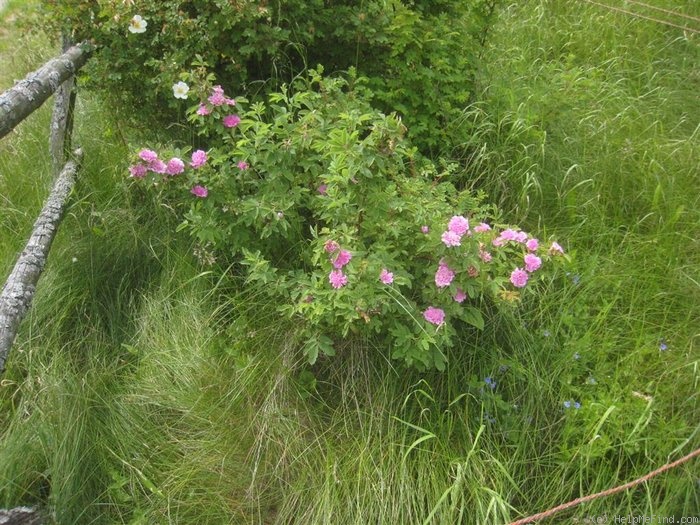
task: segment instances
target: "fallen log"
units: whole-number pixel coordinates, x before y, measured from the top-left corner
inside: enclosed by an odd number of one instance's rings
[[[20,324],[29,307],[35,291],[36,285],[45,265],[54,236],[63,217],[68,197],[74,185],[75,177],[82,155],[82,149],[74,151],[74,159],[67,162],[55,182],[51,192],[39,216],[35,222],[30,238],[8,278],[0,295],[0,375],[4,372],[6,361]]]
[[[71,47],[60,56],[51,60],[39,69],[31,73],[11,88],[0,95],[0,139],[11,131],[26,117],[43,104],[59,87],[63,83],[85,64],[90,52],[86,44]]]

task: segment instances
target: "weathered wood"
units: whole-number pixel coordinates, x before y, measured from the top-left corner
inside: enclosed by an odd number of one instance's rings
[[[35,72],[31,73],[16,85],[0,95],[0,139],[14,129],[14,127],[35,110],[42,105],[44,101],[54,93],[63,82],[74,74],[86,61],[90,52],[86,45],[78,45],[72,47],[60,56],[51,60]]]
[[[71,144],[72,120],[74,104],[75,104],[75,94],[73,90],[75,82],[75,76],[70,76],[61,85],[57,90],[54,97],[54,105],[50,130],[49,146],[52,164],[52,172],[55,177],[59,174],[69,155]],[[64,35],[62,51],[65,52],[72,47],[72,42],[68,36]]]
[[[41,514],[35,509],[27,507],[19,507],[7,510],[3,509],[0,509],[0,525],[41,525],[43,520]]]
[[[35,222],[31,236],[6,282],[0,295],[0,375],[4,372],[5,364],[19,326],[30,305],[39,278],[44,268],[53,239],[64,213],[68,197],[75,181],[75,177],[83,151],[79,149],[74,152],[75,160],[68,161],[56,181],[40,215]]]

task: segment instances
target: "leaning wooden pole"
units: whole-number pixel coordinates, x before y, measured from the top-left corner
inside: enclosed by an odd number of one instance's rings
[[[14,127],[35,110],[49,97],[87,61],[89,50],[87,44],[73,46],[60,56],[51,60],[35,72],[31,73],[16,85],[0,95],[0,139],[12,131]]]
[[[55,182],[48,199],[34,225],[31,236],[13,269],[0,295],[0,375],[4,372],[6,360],[20,324],[29,307],[35,291],[36,285],[45,265],[52,242],[63,216],[69,195],[73,187],[76,175],[82,155],[82,149],[74,151],[74,159],[67,162]]]

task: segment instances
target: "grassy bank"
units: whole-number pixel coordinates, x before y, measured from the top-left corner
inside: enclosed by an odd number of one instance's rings
[[[403,370],[370,341],[350,341],[331,359],[309,368],[301,361],[294,327],[283,324],[251,288],[237,292],[235,275],[216,281],[206,263],[194,256],[189,240],[174,233],[171,215],[125,184],[126,131],[95,95],[80,92],[75,141],[85,148],[84,168],[29,317],[23,325],[0,389],[0,506],[46,505],[57,523],[470,523],[499,524],[635,478],[700,446],[698,319],[700,114],[699,37],[581,3],[537,1],[505,7],[490,36],[477,104],[463,113],[472,138],[455,151],[465,162],[464,181],[489,191],[514,223],[564,239],[574,263],[536,300],[520,306],[452,350],[447,372],[427,374]],[[50,187],[47,152],[48,108],[0,143],[0,266],[6,276]],[[567,512],[560,520],[607,515],[695,516],[700,506],[696,461],[635,489]],[[28,52],[0,61],[3,80],[25,74],[53,52],[41,35],[23,35]],[[0,53],[6,56],[13,33],[0,35]],[[700,17],[693,1],[674,7]]]

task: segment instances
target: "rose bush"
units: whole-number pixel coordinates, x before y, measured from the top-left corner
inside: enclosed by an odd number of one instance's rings
[[[387,342],[393,357],[420,368],[445,367],[445,348],[452,344],[457,328],[484,326],[483,303],[512,302],[533,286],[564,251],[557,243],[544,243],[526,232],[503,225],[496,209],[484,203],[484,196],[458,190],[451,182],[454,166],[437,167],[419,154],[406,137],[406,128],[397,114],[386,115],[370,107],[366,81],[351,74],[348,79],[325,78],[315,70],[291,88],[270,94],[266,103],[231,97],[223,87],[206,83],[192,87],[198,98],[187,114],[203,147],[192,152],[140,150],[129,171],[136,184],[148,184],[172,207],[181,211],[183,219],[180,229],[187,230],[215,252],[224,265],[237,260],[246,268],[247,282],[260,284],[282,313],[297,320],[304,328],[305,352],[312,363],[320,354],[333,355],[334,341],[351,333],[377,334]]]

